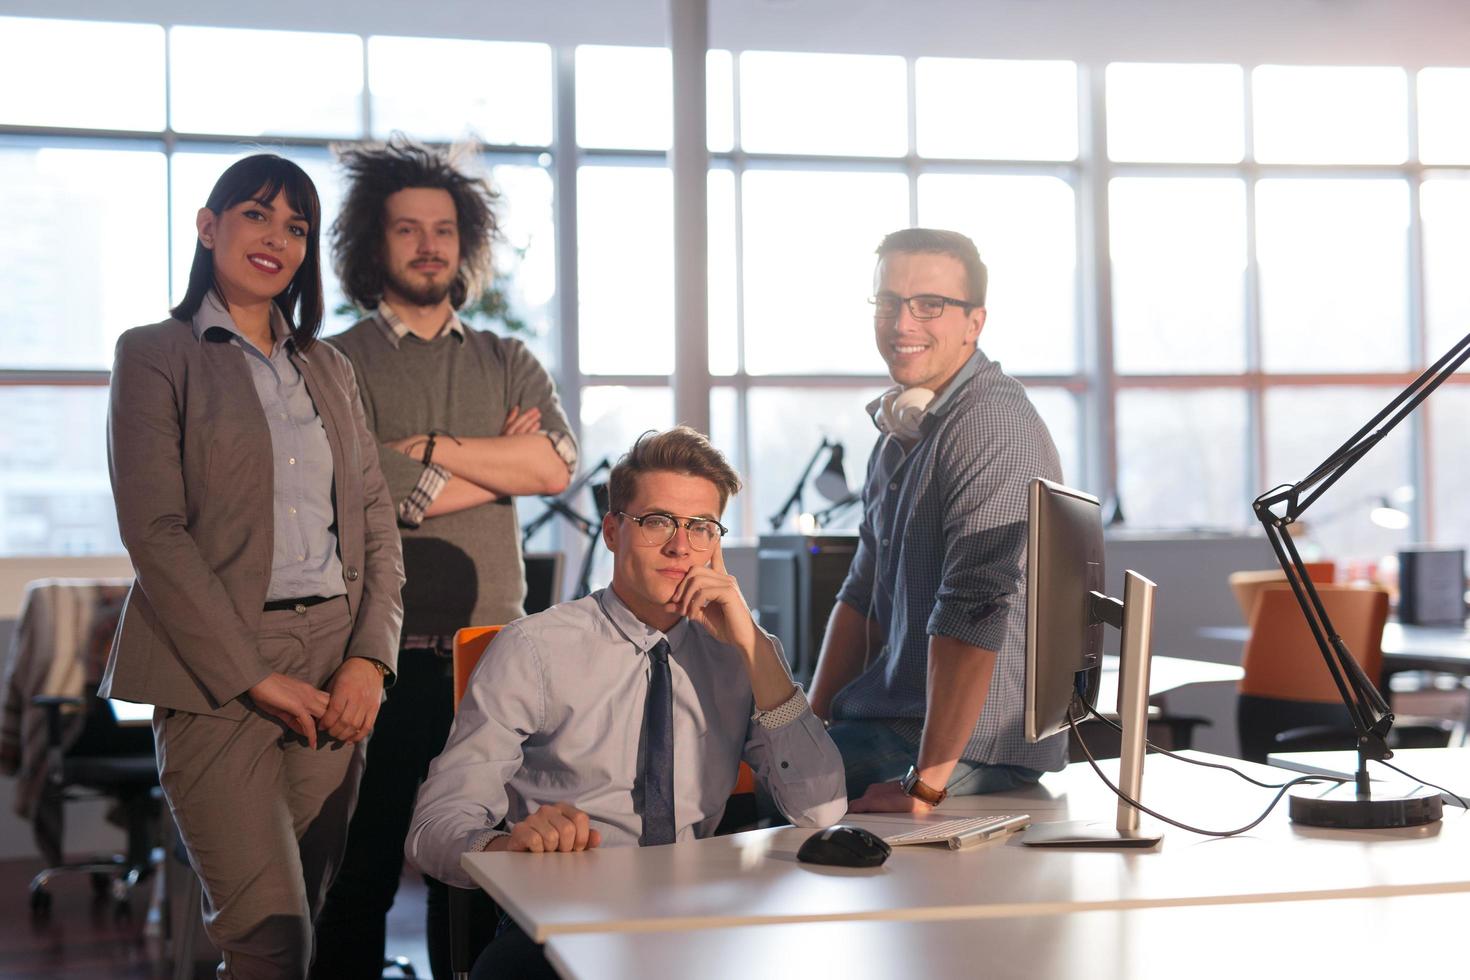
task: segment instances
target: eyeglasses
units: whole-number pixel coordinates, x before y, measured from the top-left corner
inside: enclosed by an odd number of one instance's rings
[[[620,511],[616,514],[638,524],[643,542],[651,546],[662,546],[672,539],[680,526],[686,530],[691,549],[698,551],[709,551],[716,541],[727,533],[728,529],[717,521],[699,518],[681,518],[658,512],[635,516]]]
[[[960,307],[966,314],[978,304],[934,294],[922,294],[906,297],[885,293],[870,298],[869,303],[873,305],[875,310],[875,319],[890,320],[898,317],[901,304],[906,305],[913,319],[921,321],[934,319],[940,317],[948,306]]]

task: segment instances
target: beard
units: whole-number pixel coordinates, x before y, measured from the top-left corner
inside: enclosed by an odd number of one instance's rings
[[[387,283],[393,291],[416,306],[425,307],[435,306],[444,301],[449,294],[455,281],[453,277],[443,282],[428,280],[416,275],[413,280],[404,279],[392,271],[386,271],[385,276]]]

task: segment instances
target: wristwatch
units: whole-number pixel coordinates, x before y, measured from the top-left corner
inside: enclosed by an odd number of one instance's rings
[[[919,800],[931,806],[937,806],[948,796],[947,789],[936,789],[923,782],[916,767],[912,766],[900,782],[901,788],[906,795]]]

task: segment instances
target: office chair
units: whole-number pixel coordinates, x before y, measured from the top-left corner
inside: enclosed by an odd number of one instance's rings
[[[475,958],[480,951],[478,939],[490,939],[473,936],[472,922],[476,912],[485,918],[487,905],[491,918],[498,920],[499,910],[481,889],[466,889],[447,884],[448,898],[451,975],[457,980],[467,980]],[[454,634],[453,645],[454,706],[456,711],[466,690],[473,669],[502,626],[464,627]],[[561,555],[556,555],[558,567]],[[494,935],[492,926],[489,938]]]
[[[1256,597],[1265,588],[1287,585],[1285,573],[1279,569],[1237,571],[1229,575],[1229,585],[1245,622],[1249,623]],[[1308,577],[1315,584],[1331,585],[1334,581],[1336,564],[1332,561],[1305,562]]]
[[[47,772],[40,806],[55,823],[55,833],[37,834],[49,866],[35,876],[29,885],[31,913],[44,917],[53,903],[47,885],[57,876],[70,873],[89,873],[97,898],[111,897],[116,914],[128,914],[131,891],[151,873],[153,849],[159,835],[160,805],[155,790],[159,784],[151,728],[123,729],[118,723],[108,702],[96,696],[93,688],[82,698],[37,695],[31,702],[45,712],[47,739]],[[65,863],[62,854],[65,803],[101,797],[111,799],[127,830],[126,854],[96,855],[77,862]],[[64,744],[65,714],[79,710],[85,712],[82,732],[69,749]]]
[[[1250,618],[1250,635],[1244,648],[1237,711],[1241,758],[1264,763],[1269,752],[1353,749],[1357,742],[1351,719],[1291,590],[1284,584],[1264,587],[1257,592]],[[1388,591],[1377,587],[1363,588],[1320,584],[1316,588],[1337,630],[1369,677],[1380,677],[1382,664],[1382,631],[1388,615]],[[1394,748],[1446,745],[1450,734],[1444,726],[1404,718],[1393,730],[1390,742]]]

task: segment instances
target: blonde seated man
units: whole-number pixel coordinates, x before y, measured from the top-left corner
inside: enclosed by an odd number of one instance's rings
[[[724,457],[694,430],[680,427],[642,437],[612,470],[603,537],[615,560],[610,587],[512,623],[500,633],[475,670],[443,754],[434,761],[418,798],[406,854],[419,869],[451,884],[475,887],[458,862],[467,850],[509,850],[535,854],[610,846],[653,846],[704,837],[714,832],[743,759],[785,816],[800,827],[834,824],[847,810],[842,758],[791,676],[776,641],[758,628],[721,555],[721,514],[741,482]],[[554,976],[538,945],[506,918],[495,939],[476,962],[472,978]]]

